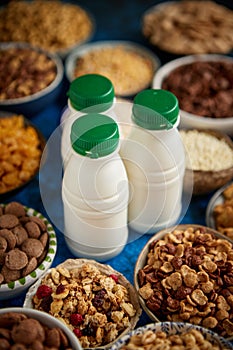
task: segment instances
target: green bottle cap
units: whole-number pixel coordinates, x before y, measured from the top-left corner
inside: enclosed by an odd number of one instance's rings
[[[119,132],[117,123],[111,118],[105,115],[101,114],[94,113],[90,113],[82,116],[76,119],[72,125],[70,137],[72,146],[75,152],[79,153],[81,155],[92,158],[97,158],[105,156],[113,152],[117,147],[119,143]]]
[[[99,113],[104,111],[108,109],[112,106],[114,98],[114,88],[112,82],[107,78],[101,75],[95,74],[86,74],[75,79],[71,82],[70,87],[67,93],[71,104],[74,109],[79,111],[84,110],[89,107],[95,106],[95,112]]]
[[[134,99],[132,114],[132,118],[135,123],[140,126],[146,129],[155,130],[161,130],[168,129],[172,128],[177,120],[179,113],[179,108],[178,101],[175,95],[168,91],[160,89],[147,89],[137,94]]]

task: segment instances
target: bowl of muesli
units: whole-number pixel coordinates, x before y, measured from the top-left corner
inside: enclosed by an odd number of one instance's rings
[[[51,269],[39,280],[30,288],[25,298],[24,307],[31,308],[43,311],[61,320],[72,330],[79,340],[83,348],[96,348],[107,349],[120,337],[134,328],[138,320],[141,313],[141,309],[136,291],[127,279],[120,273],[108,265],[102,264],[93,260],[85,259],[69,259]]]
[[[229,239],[213,229],[201,225],[185,224],[165,229],[157,233],[146,243],[137,260],[134,273],[134,284],[139,295],[139,299],[142,307],[151,319],[156,322],[186,322],[209,329],[228,340],[233,338],[233,290],[232,286],[233,276],[232,272],[233,264],[233,245]]]
[[[233,59],[231,56],[215,54],[197,54],[195,55],[189,55],[174,59],[160,67],[155,73],[152,84],[153,88],[169,90],[178,98],[180,109],[180,127],[187,129],[191,128],[204,129],[210,129],[223,132],[233,137],[233,95],[232,90],[233,68]]]
[[[50,268],[56,255],[57,245],[56,234],[50,222],[40,213],[36,210],[25,206],[18,202],[13,201],[4,204],[0,204],[0,244],[1,248],[0,253],[0,300],[6,300],[21,295]]]
[[[217,350],[233,350],[233,345],[222,337],[208,329],[188,323],[178,322],[159,322],[157,323],[151,323],[133,330],[119,339],[111,348],[111,350],[129,350],[138,349],[142,350],[153,349],[164,349],[169,350],[176,349],[189,350],[193,348],[200,350],[210,349]]]

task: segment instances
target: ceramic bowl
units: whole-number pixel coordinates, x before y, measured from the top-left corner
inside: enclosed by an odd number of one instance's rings
[[[189,129],[195,128],[198,129],[210,129],[220,131],[229,135],[233,137],[233,117],[221,118],[216,118],[206,117],[190,113],[186,111],[181,109],[180,112],[181,119],[180,120],[180,128]],[[184,56],[171,61],[165,64],[159,68],[156,72],[153,80],[152,87],[156,89],[161,89],[164,79],[177,68],[194,62],[200,61],[217,62],[221,61],[233,63],[233,58],[229,56],[220,55],[212,54],[206,54],[202,55],[194,55]]]
[[[145,47],[136,43],[128,41],[112,40],[114,41],[102,41],[81,45],[67,56],[65,63],[65,73],[70,83],[78,76],[75,72],[76,66],[79,70],[80,68],[79,60],[86,66],[82,67],[82,72],[78,72],[79,75],[94,73],[104,75],[112,81],[114,87],[115,95],[118,97],[131,97],[143,89],[151,86],[154,73],[160,65],[160,60],[154,53]],[[134,58],[137,63],[137,67],[143,67],[144,73],[146,68],[146,73],[143,77],[143,72],[134,71]],[[95,65],[94,68],[85,65],[85,60],[91,59]],[[101,53],[104,50],[108,50],[108,57],[106,51],[103,55],[104,59],[101,60]],[[128,56],[124,61],[124,55],[130,55],[130,60]],[[130,70],[130,74],[127,73],[127,66]],[[112,61],[115,56],[114,65]],[[122,56],[118,58],[119,54]]]
[[[159,322],[157,323],[152,323],[138,328],[130,332],[119,339],[111,348],[111,350],[119,350],[128,344],[132,337],[133,336],[137,336],[141,338],[145,333],[150,332],[150,336],[159,332],[164,332],[167,336],[174,335],[178,335],[179,337],[183,334],[187,332],[192,332],[193,329],[201,333],[204,339],[210,342],[212,346],[218,346],[218,350],[233,350],[233,345],[229,342],[224,339],[225,338],[220,337],[215,333],[205,328],[187,323],[177,322]],[[140,349],[146,349],[146,345],[142,348],[140,342]],[[148,341],[147,344],[148,347]]]
[[[189,159],[192,160],[194,165],[197,166],[198,162],[194,157],[200,157],[199,166],[205,166],[201,169],[197,169],[193,170],[186,164],[186,168],[184,180],[184,185],[187,190],[189,190],[189,186],[192,182],[193,190],[193,195],[204,195],[214,191],[220,188],[230,181],[233,178],[233,143],[231,139],[227,134],[220,132],[216,130],[196,129],[189,129],[187,130],[181,130],[187,141],[186,149],[187,153],[187,159],[186,163],[189,163]],[[207,166],[203,163],[206,157],[205,163],[211,165],[211,160],[213,156],[208,157],[204,149],[209,150],[211,155],[211,145],[205,146],[206,145],[199,146],[195,143],[195,139],[193,136],[193,141],[195,145],[195,151],[193,146],[190,142],[187,136],[196,135],[198,138],[198,133],[202,134],[206,134],[226,143],[232,153],[231,162],[228,157],[229,164],[232,164],[231,166],[224,169],[218,170],[202,170]],[[216,156],[216,152],[213,152],[215,157],[219,161],[224,160],[220,152]]]
[[[11,324],[13,324],[14,317],[19,318],[22,314],[31,319],[36,320],[43,326],[45,326],[52,330],[53,329],[58,329],[62,332],[63,336],[61,337],[60,336],[61,345],[55,348],[58,349],[68,349],[72,348],[74,350],[83,350],[77,338],[69,328],[65,326],[62,322],[50,315],[46,313],[36,310],[19,307],[12,307],[8,308],[4,308],[0,309],[0,320],[2,320],[1,327],[3,330],[5,321],[3,319],[7,320],[8,315],[11,315],[10,320],[8,327],[12,328]],[[69,344],[65,346],[63,335],[68,339]],[[29,345],[28,342],[25,342],[26,347]],[[57,343],[57,340],[55,336],[54,338]],[[32,330],[28,330],[28,332],[32,332]],[[1,340],[3,343],[3,336]],[[51,347],[51,344],[48,346]],[[19,331],[18,334],[19,336]]]
[[[46,283],[46,278],[50,278],[50,274],[55,276],[57,271],[57,276],[67,280],[71,290],[71,296],[73,287],[77,284],[80,291],[79,301],[79,305],[74,306],[73,313],[81,312],[82,317],[80,323],[76,325],[71,323],[70,312],[66,313],[63,308],[54,316],[62,318],[67,325],[71,328],[79,328],[78,331],[81,330],[81,334],[77,335],[83,348],[88,340],[89,344],[88,348],[108,349],[117,339],[131,330],[135,327],[141,314],[141,309],[136,291],[132,284],[120,273],[112,268],[110,265],[103,264],[89,259],[69,259],[50,270],[41,278],[28,290],[23,306],[27,308],[41,309],[40,296],[40,291],[39,287],[43,288]],[[110,295],[109,302],[111,306],[106,305],[109,313],[107,323],[100,324],[99,320],[107,314],[106,308],[103,315],[103,309],[100,305],[98,309],[99,317],[95,313],[90,316],[88,310],[83,313],[82,306],[85,306],[82,299],[83,289],[89,294],[88,302],[90,303],[90,310],[95,305],[96,299],[103,289]],[[100,338],[96,341],[96,334],[92,332],[92,338],[90,332],[95,318],[100,330],[100,334],[105,334],[105,338]],[[120,330],[118,328],[120,320],[117,316],[121,317],[122,311],[128,319],[124,325],[123,324]],[[123,286],[128,292],[127,302],[123,302],[122,290],[119,285]],[[115,322],[117,332],[109,338],[109,334],[108,329],[115,328]],[[123,307],[114,306],[115,294],[118,295],[118,305],[123,305]],[[111,311],[116,310],[116,317],[111,318]],[[71,300],[72,304],[72,297],[68,294],[66,297],[67,302]],[[130,316],[131,306],[129,304],[133,305],[134,311]],[[129,305],[128,314],[124,313]],[[86,337],[82,337],[82,333],[87,335],[87,341]],[[66,270],[72,271],[69,275]],[[84,281],[88,282],[86,288]],[[112,278],[116,282],[110,282]],[[54,283],[60,283],[59,279]],[[56,284],[50,287],[56,288]],[[52,308],[49,314],[53,314]],[[85,333],[88,327],[89,333]],[[83,274],[80,279],[80,272]],[[95,346],[92,346],[93,342],[95,342]]]
[[[192,298],[196,296],[196,283],[192,283],[197,276],[195,274],[202,270],[198,266],[204,261],[201,259],[196,266],[194,260],[187,266],[188,260],[185,260],[185,242],[176,239],[177,236],[172,232],[176,231],[185,233],[184,239],[190,244],[195,237],[196,247],[204,246],[204,243],[197,243],[197,236],[200,241],[203,234],[203,239],[207,237],[211,234],[216,240],[211,244],[215,244],[216,254],[218,253],[216,246],[222,241],[228,252],[233,252],[232,241],[215,230],[211,228],[200,225],[190,224],[183,224],[167,228],[156,233],[146,244],[141,251],[136,262],[134,272],[134,284],[139,296],[139,300],[142,307],[153,322],[163,322],[165,321],[188,322],[196,325],[195,317],[193,320],[190,316],[185,319],[181,319],[180,302],[187,303],[187,315],[193,309],[196,304],[192,302]],[[168,248],[164,249],[164,254],[172,259],[174,256],[178,256],[178,265],[172,265],[168,260],[165,266],[158,256],[161,256],[160,248],[156,245],[157,253],[153,253],[152,250],[155,244],[159,244],[161,239],[161,246],[165,245],[163,240],[170,233],[169,242],[170,246],[166,246],[172,249],[175,245],[175,250],[170,250],[168,254]],[[228,340],[233,340],[233,334],[226,334],[224,329],[220,330],[223,320],[211,329]],[[186,282],[182,282],[184,278],[182,274],[186,267],[191,269],[194,274],[187,277]],[[167,282],[163,281],[167,276],[171,276],[170,283],[178,283],[177,288],[173,289]],[[166,303],[158,307],[155,305],[159,305],[156,297],[166,298]],[[146,285],[143,267],[147,266],[148,285]],[[162,295],[154,293],[161,284]],[[188,285],[187,291],[189,295],[182,292],[182,288]],[[208,328],[202,320],[201,319],[199,325],[203,327]],[[208,260],[209,252],[204,254]],[[221,270],[221,277],[226,273]],[[149,300],[153,295],[156,300]],[[195,255],[195,250],[189,254]],[[150,260],[148,260],[148,254],[150,251]],[[156,277],[158,272],[162,277]],[[205,299],[204,304],[210,302]],[[209,293],[214,289],[212,288],[207,292]],[[162,271],[159,262],[163,266]],[[205,295],[209,297],[206,290]],[[193,231],[195,236],[191,236]],[[203,271],[208,271],[205,267]],[[172,276],[173,272],[177,274]],[[178,292],[179,285],[181,288]],[[176,282],[180,278],[180,282]],[[169,313],[167,307],[170,308]],[[220,326],[219,330],[216,326]],[[161,309],[163,305],[164,310]]]
[[[29,287],[39,279],[51,266],[55,257],[57,249],[57,243],[56,234],[53,227],[47,219],[39,212],[32,208],[24,207],[26,212],[26,216],[35,217],[40,218],[44,223],[46,227],[46,230],[48,234],[48,241],[46,247],[47,252],[44,257],[42,261],[37,260],[39,264],[34,270],[25,276],[17,280],[8,282],[9,283],[4,283],[0,284],[0,300],[5,300],[9,299],[14,298],[26,291]],[[2,207],[7,204],[1,204]]]
[[[6,111],[10,111],[16,113],[24,114],[28,118],[38,113],[51,104],[57,99],[61,91],[62,86],[62,82],[64,74],[64,69],[62,61],[60,57],[56,54],[52,54],[45,51],[37,47],[34,47],[26,43],[8,42],[10,43],[0,43],[0,55],[2,51],[7,51],[10,49],[28,49],[33,52],[40,53],[44,54],[47,57],[54,63],[56,69],[56,73],[55,77],[46,87],[41,90],[36,92],[29,95],[27,94],[22,97],[14,98],[0,99],[0,109]],[[23,83],[21,86],[23,87]]]

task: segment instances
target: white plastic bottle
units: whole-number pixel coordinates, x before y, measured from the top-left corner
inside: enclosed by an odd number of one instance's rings
[[[129,192],[127,174],[122,160],[119,155],[119,132],[117,123],[111,117],[101,114],[86,114],[75,120],[71,128],[71,136],[72,154],[65,169],[62,186],[62,197],[64,208],[64,232],[66,241],[69,248],[74,255],[78,257],[92,258],[96,260],[103,261],[110,259],[120,253],[126,244],[128,238],[127,215],[128,198]]]
[[[71,153],[70,142],[70,135],[71,127],[75,119],[86,113],[103,113],[110,116],[116,120],[116,116],[113,109],[115,99],[113,83],[107,78],[98,74],[87,74],[74,79],[71,83],[67,94],[68,96],[68,105],[61,117],[61,127],[62,131],[61,142],[61,152],[64,169]]]
[[[128,213],[129,226],[136,231],[140,233],[154,233],[158,230],[176,224],[180,216],[182,208],[182,200],[183,180],[185,168],[185,154],[183,144],[177,129],[179,122],[179,110],[178,101],[174,95],[168,91],[162,90],[149,89],[143,91],[136,95],[133,103],[132,114],[132,120],[134,125],[128,138],[122,142],[120,153],[125,165],[130,185],[130,195]]]

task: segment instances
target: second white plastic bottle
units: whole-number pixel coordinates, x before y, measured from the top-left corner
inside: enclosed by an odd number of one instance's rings
[[[75,256],[80,257],[90,258],[101,261],[107,260],[115,256],[121,252],[125,245],[128,238],[127,215],[128,198],[129,194],[128,181],[126,171],[122,160],[119,155],[119,133],[117,123],[110,117],[100,114],[87,114],[77,119],[73,124],[71,130],[71,137],[72,153],[65,169],[62,186],[62,196],[64,208],[64,232],[66,241],[69,248]]]
[[[130,193],[128,219],[130,227],[140,233],[154,233],[159,230],[177,223],[181,213],[182,207],[182,200],[183,180],[185,168],[185,154],[183,144],[177,128],[179,121],[179,110],[178,101],[174,95],[168,91],[162,90],[149,89],[141,92],[135,97],[132,110],[132,117],[133,125],[129,137],[122,142],[120,153],[125,165],[130,185]]]

